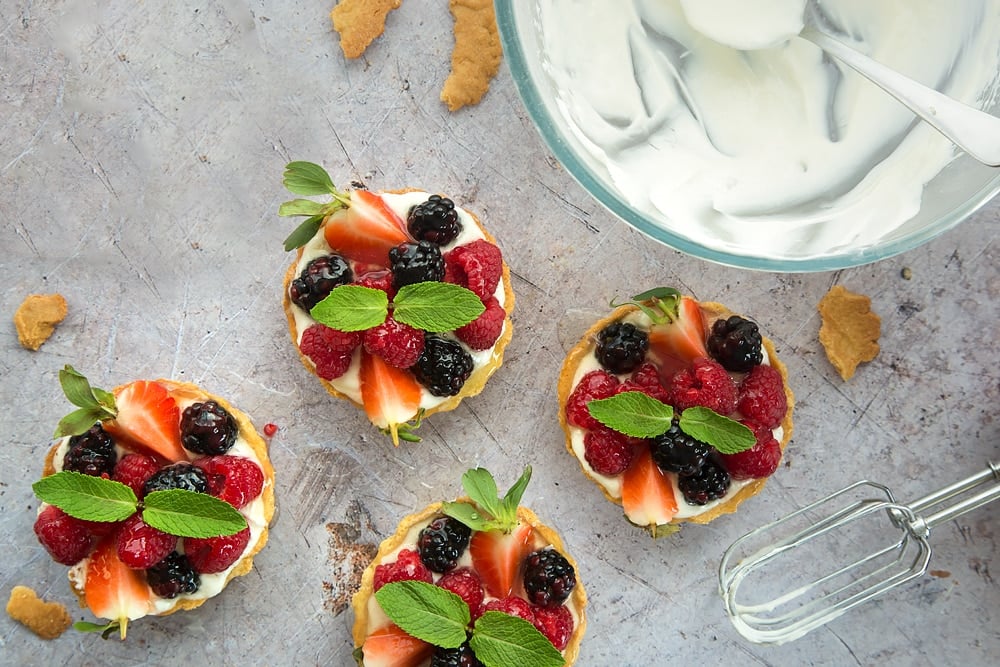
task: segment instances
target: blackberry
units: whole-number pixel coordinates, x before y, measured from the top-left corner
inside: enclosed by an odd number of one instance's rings
[[[69,448],[63,459],[63,469],[99,477],[105,474],[109,477],[113,474],[117,459],[114,441],[98,422],[84,433],[70,438],[69,443]]]
[[[718,320],[713,324],[708,341],[708,351],[726,370],[737,372],[745,372],[762,363],[762,340],[757,324],[739,316],[734,315],[724,320]]]
[[[468,642],[464,642],[460,647],[448,649],[440,647],[436,648],[430,663],[430,667],[483,667],[483,663],[477,659]]]
[[[670,427],[666,432],[650,440],[650,448],[653,460],[661,470],[677,473],[682,476],[694,475],[702,468],[712,451],[711,446],[684,433],[680,428],[678,419],[674,418]]]
[[[596,357],[603,367],[614,373],[628,373],[636,369],[644,361],[649,345],[648,334],[629,323],[616,322],[606,327],[599,333],[596,348]]]
[[[418,549],[421,560],[426,567],[433,572],[444,573],[454,569],[458,560],[468,547],[472,529],[455,519],[446,516],[434,519],[431,523],[420,531],[417,542]]]
[[[190,463],[182,461],[162,468],[152,475],[145,483],[143,489],[144,496],[156,491],[174,489],[183,489],[207,494],[208,488],[207,475],[202,469]]]
[[[200,585],[200,578],[198,574],[192,567],[186,556],[175,551],[168,555],[156,564],[146,570],[147,582],[154,593],[161,598],[173,599],[181,594],[187,594],[196,592]]]
[[[415,364],[409,369],[420,383],[432,394],[439,397],[453,396],[459,393],[472,372],[474,364],[471,355],[456,341],[435,336],[426,336],[423,351]]]
[[[704,505],[710,501],[718,499],[724,496],[730,484],[730,476],[728,472],[713,460],[708,459],[699,472],[693,475],[678,477],[678,485],[688,503],[695,505]]]
[[[289,288],[289,296],[293,303],[308,311],[325,298],[335,287],[350,283],[353,279],[353,273],[347,261],[338,254],[332,254],[315,258],[308,263],[298,278],[294,279]]]
[[[397,290],[406,285],[428,281],[442,281],[445,274],[445,261],[438,246],[428,241],[420,241],[416,243],[407,242],[389,250],[390,266],[393,277],[393,285]]]
[[[194,452],[207,455],[220,455],[228,451],[236,441],[238,426],[234,418],[214,400],[203,402],[197,402],[187,407],[183,412],[180,424],[182,444],[185,448]]]
[[[407,227],[411,235],[418,240],[428,241],[439,246],[446,246],[455,239],[462,229],[453,201],[435,194],[430,196],[428,200],[411,208],[408,213],[407,220]]]
[[[529,554],[525,560],[524,584],[528,599],[533,604],[543,607],[555,607],[561,605],[568,597],[576,585],[576,575],[573,567],[562,554],[553,549],[543,549]]]

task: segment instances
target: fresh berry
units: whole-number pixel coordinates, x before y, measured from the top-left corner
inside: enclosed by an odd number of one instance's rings
[[[181,443],[179,424],[180,412],[176,402],[163,385],[152,381],[139,380],[118,389],[115,394],[117,416],[104,424],[104,428],[116,438],[124,439],[139,446],[149,453],[172,462],[187,459]]]
[[[458,560],[468,547],[472,529],[454,518],[446,516],[437,518],[420,531],[417,542],[418,549],[421,559],[425,566],[433,572],[442,573],[447,572],[455,568]]]
[[[407,227],[409,232],[414,238],[431,242],[439,246],[446,246],[455,239],[462,229],[453,200],[432,194],[428,200],[411,208],[408,213],[407,220]]]
[[[749,449],[735,454],[722,454],[719,458],[722,465],[734,480],[742,480],[767,477],[774,473],[781,459],[782,453],[779,443],[775,438],[771,429],[747,420],[740,420],[743,424],[752,430],[756,439],[755,445]]]
[[[388,253],[391,248],[410,240],[405,223],[386,203],[384,199],[378,195],[364,190],[355,190],[350,193],[350,206],[327,217],[323,226],[325,239],[331,248],[348,259],[380,266],[389,266]]]
[[[478,660],[468,643],[464,642],[460,647],[451,649],[441,648],[436,648],[430,663],[430,667],[482,667],[483,663]]]
[[[701,469],[713,450],[710,445],[698,440],[683,432],[680,428],[678,419],[676,417],[667,431],[649,440],[651,453],[653,460],[660,469],[680,475],[690,475],[695,474]]]
[[[336,253],[315,258],[309,261],[299,276],[292,281],[289,288],[289,296],[290,300],[304,310],[309,311],[321,301],[329,295],[334,288],[350,283],[353,279],[353,272],[348,262],[341,256]]]
[[[530,553],[526,558],[523,580],[529,602],[541,607],[553,607],[561,605],[569,596],[577,584],[574,568],[563,555],[554,549],[543,549]]]
[[[481,579],[475,572],[468,568],[459,568],[446,573],[437,581],[436,585],[458,595],[469,606],[471,617],[474,621],[481,613],[481,607],[484,601],[485,593]]]
[[[202,402],[195,402],[183,411],[180,424],[182,441],[185,448],[196,453],[211,455],[225,454],[235,443],[238,432],[238,426],[235,419],[223,407],[213,400]]]
[[[99,542],[90,556],[84,583],[84,600],[87,606],[95,616],[119,622],[121,638],[125,638],[128,621],[150,613],[150,591],[144,572],[130,568],[118,559],[114,536],[110,536]]]
[[[787,399],[781,374],[772,366],[760,365],[753,368],[741,382],[738,391],[737,409],[744,417],[771,429],[779,426],[787,411]]]
[[[467,244],[455,248],[445,254],[446,270],[446,281],[467,287],[484,301],[494,294],[502,276],[503,270],[502,254],[497,246],[485,240],[478,239]]]
[[[375,270],[368,271],[363,274],[358,276],[355,281],[357,285],[380,290],[386,293],[390,301],[394,298],[396,291],[393,285],[393,278],[392,274],[389,270],[379,268]]]
[[[440,397],[453,396],[459,393],[472,372],[474,365],[472,358],[466,350],[456,341],[435,336],[427,336],[423,352],[415,365],[411,369],[418,382],[424,386],[432,394]]]
[[[690,367],[675,374],[669,382],[670,402],[676,409],[683,410],[691,407],[700,406],[709,408],[721,415],[726,416],[735,411],[737,396],[737,388],[727,371],[717,362],[705,357],[694,359]]]
[[[63,460],[63,469],[99,477],[103,475],[109,476],[113,473],[117,458],[114,442],[111,437],[103,428],[99,422],[84,433],[70,438],[69,447]]]
[[[45,506],[36,519],[34,526],[34,531],[40,543],[55,561],[61,564],[70,566],[74,565],[88,555],[93,544],[91,535],[84,523],[70,516],[55,506]]]
[[[501,530],[485,531],[478,531],[473,534],[469,549],[471,554],[473,567],[481,578],[488,594],[494,597],[502,598],[510,595],[521,573],[524,558],[530,551],[533,529],[529,524],[520,524],[508,534]]]
[[[648,334],[631,323],[615,322],[602,329],[597,336],[595,353],[600,364],[609,371],[617,374],[630,373],[638,367],[644,361],[649,345],[649,339]]]
[[[137,513],[126,519],[118,533],[116,546],[118,558],[128,567],[141,570],[151,567],[162,560],[176,548],[177,542],[177,537],[159,530],[145,523],[140,514]]]
[[[584,458],[594,471],[602,475],[615,476],[625,471],[631,463],[635,455],[635,447],[631,439],[626,435],[603,426],[599,426],[586,432],[584,439]]]
[[[473,350],[485,350],[493,346],[499,338],[503,330],[506,312],[494,295],[484,301],[485,310],[473,321],[455,330],[455,335]]]
[[[394,444],[398,444],[398,429],[418,413],[421,397],[421,387],[409,372],[390,365],[377,355],[372,355],[362,351],[360,373],[360,388],[364,409],[371,422],[379,428],[390,431]]]
[[[368,353],[380,356],[390,365],[403,369],[408,368],[415,364],[424,348],[424,332],[397,320],[390,313],[382,323],[363,332],[363,346]]]
[[[423,564],[417,551],[404,549],[398,553],[397,558],[394,562],[377,565],[375,569],[373,587],[376,592],[385,584],[403,581],[414,580],[432,583],[433,579],[431,571]]]
[[[618,388],[618,393],[625,391],[640,391],[655,399],[665,403],[669,403],[669,393],[663,385],[659,372],[654,364],[645,362]]]
[[[153,458],[137,453],[124,455],[118,462],[113,472],[112,479],[130,487],[140,500],[144,495],[144,487],[149,478],[161,468]]]
[[[655,526],[669,523],[678,511],[672,485],[667,475],[654,464],[648,447],[639,447],[632,465],[622,474],[621,497],[623,509],[626,516],[632,523],[642,526]]]
[[[491,600],[483,606],[483,613],[490,611],[496,611],[520,618],[535,625],[536,621],[534,610],[528,602],[521,598],[516,596],[505,596],[501,598]]]
[[[678,485],[687,503],[695,505],[704,505],[710,501],[722,498],[726,493],[730,485],[730,476],[726,470],[709,458],[699,472],[693,475],[678,477]]]
[[[391,623],[374,631],[365,639],[362,649],[364,667],[419,667],[426,664],[436,648],[433,645],[411,636],[394,624]]]
[[[278,430],[278,426],[273,423],[269,422],[264,425],[263,430],[264,435],[269,438],[274,436]]]
[[[299,347],[301,352],[305,355],[315,364],[316,372],[321,378],[329,381],[342,376],[350,366],[352,361],[354,351],[362,342],[362,332],[343,332],[318,323],[312,325],[303,332]]]
[[[762,340],[757,324],[734,314],[725,320],[717,320],[712,326],[708,342],[708,352],[728,371],[745,372],[762,363]]]
[[[241,557],[249,542],[251,530],[247,527],[232,535],[203,538],[184,538],[184,550],[194,570],[201,574],[215,573],[224,571],[236,562]]]
[[[389,255],[394,287],[397,291],[404,286],[421,282],[443,280],[445,273],[445,264],[439,246],[427,241],[420,241],[416,243],[406,242],[390,250]]]
[[[685,366],[696,358],[709,356],[705,344],[706,336],[704,320],[699,304],[692,298],[684,296],[676,303],[676,308],[670,315],[670,322],[654,324],[651,328],[649,334],[650,349],[659,357],[662,372],[676,370]]]
[[[204,471],[191,463],[182,461],[160,469],[149,478],[144,485],[143,490],[144,496],[156,491],[174,489],[181,489],[203,493],[208,493],[207,477]]]
[[[159,562],[146,570],[146,576],[147,582],[154,593],[161,598],[172,599],[182,594],[188,594],[196,592],[200,586],[200,578],[198,574],[193,568],[186,556],[175,551],[169,554]]]
[[[263,488],[264,476],[260,467],[252,460],[244,457],[224,455],[195,460],[194,464],[205,472],[208,493],[227,502],[236,508],[242,508],[261,494]]]
[[[606,398],[614,395],[620,383],[617,377],[603,370],[593,370],[583,376],[574,388],[567,401],[565,409],[567,421],[571,424],[586,429],[594,429],[599,428],[603,425],[589,413],[587,405],[590,401]]]
[[[533,610],[536,618],[536,626],[543,635],[553,644],[556,649],[561,651],[565,649],[573,632],[574,624],[572,615],[568,607],[562,605],[553,607],[538,607]]]

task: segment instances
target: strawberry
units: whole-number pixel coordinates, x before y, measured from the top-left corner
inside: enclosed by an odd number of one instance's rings
[[[121,638],[125,640],[128,621],[138,619],[150,612],[150,591],[142,571],[133,570],[120,561],[116,552],[115,537],[109,537],[100,542],[92,554],[88,564],[84,592],[84,599],[91,612],[101,618],[117,621],[119,625]]]
[[[360,377],[362,400],[366,413],[374,425],[389,432],[395,445],[398,445],[400,427],[416,416],[420,408],[421,388],[413,376],[404,370],[392,366],[378,356],[362,351]]]
[[[325,239],[332,249],[352,260],[383,266],[389,266],[388,251],[402,243],[412,240],[406,230],[406,223],[392,211],[380,196],[364,190],[355,190],[351,192],[350,205],[347,209],[340,209],[326,218],[324,229]]]
[[[708,356],[706,345],[706,332],[703,314],[697,301],[687,296],[680,296],[674,303],[673,308],[665,308],[662,312],[667,316],[652,326],[649,335],[650,349],[661,358],[661,373],[668,377],[674,371],[687,366],[694,359]]]
[[[669,523],[677,512],[678,508],[672,486],[667,476],[654,464],[648,447],[641,447],[632,464],[624,473],[621,486],[623,508],[626,516],[633,523],[640,526],[655,526]]]
[[[432,655],[434,651],[433,645],[411,636],[394,624],[390,624],[374,631],[366,638],[362,647],[363,657],[363,663],[365,667],[416,667],[425,663]]]
[[[187,459],[181,440],[179,424],[180,412],[175,400],[169,394],[166,388],[156,382],[140,380],[121,387],[115,392],[116,417],[104,424],[104,429],[116,437],[124,439],[140,447],[143,451],[173,462]]]
[[[527,524],[520,524],[509,533],[499,530],[474,532],[469,547],[474,569],[482,579],[488,595],[499,598],[504,598],[510,595],[519,581],[524,559],[530,551],[533,534],[533,528]]]

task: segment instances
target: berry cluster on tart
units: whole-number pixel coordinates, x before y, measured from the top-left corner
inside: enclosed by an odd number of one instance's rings
[[[519,502],[530,477],[530,467],[502,499],[498,497],[496,484],[488,471],[477,467],[463,474],[463,484],[470,497],[432,505],[403,519],[392,536],[383,541],[375,557],[363,574],[360,588],[353,598],[355,654],[359,666],[447,667],[453,665],[496,667],[509,664],[570,665],[576,661],[586,625],[586,594],[577,576],[577,567],[558,534]],[[414,622],[423,614],[427,616],[427,623]]]
[[[753,322],[714,302],[700,302],[671,288],[657,288],[638,295],[593,325],[567,354],[558,383],[559,415],[569,452],[577,458],[585,474],[597,483],[609,500],[622,505],[626,518],[656,535],[672,533],[681,522],[706,523],[724,513],[732,513],[741,502],[760,491],[768,477],[775,472],[792,432],[793,396],[788,386],[785,366],[778,360],[774,347]]]
[[[455,408],[463,398],[478,394],[502,362],[503,352],[513,332],[510,317],[514,302],[508,268],[495,241],[473,214],[443,196],[414,190],[375,193],[362,189],[339,192],[321,166],[295,161],[286,167],[284,185],[295,195],[333,195],[329,204],[302,198],[283,203],[278,215],[307,217],[285,242],[286,250],[299,249],[284,281],[284,307],[292,339],[304,364],[333,396],[349,400],[364,409],[372,424],[390,434],[395,445],[401,439],[416,440],[412,432],[423,416]]]
[[[195,608],[221,592],[232,578],[249,573],[255,555],[267,543],[268,527],[274,512],[274,475],[265,443],[245,414],[193,384],[166,380],[136,380],[108,392],[91,386],[85,378],[67,365],[59,374],[67,398],[79,408],[61,421],[44,463],[43,476],[32,488],[42,501],[34,527],[35,534],[54,560],[69,567],[71,589],[96,617],[110,620],[106,625],[78,624],[84,630],[118,631],[125,638],[128,622],[149,615],[160,616]]]

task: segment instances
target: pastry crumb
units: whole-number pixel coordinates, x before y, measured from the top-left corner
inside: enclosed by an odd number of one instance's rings
[[[369,45],[383,33],[387,14],[401,5],[402,0],[340,0],[331,12],[330,16],[335,30],[339,33],[341,47],[346,57],[352,59],[360,57]]]
[[[450,0],[450,10],[454,20],[454,45],[451,61],[451,71],[441,91],[441,100],[446,103],[450,111],[455,111],[466,105],[477,104],[486,93],[493,78],[499,70],[502,54],[494,7],[492,0]]]
[[[869,297],[852,292],[840,285],[834,285],[819,303],[818,309],[822,319],[819,335],[819,339],[830,362],[845,381],[852,378],[859,363],[872,361],[880,350],[878,342],[880,335],[881,321],[879,316],[871,311],[871,301]]]
[[[48,640],[54,639],[60,636],[72,625],[72,619],[63,604],[56,602],[46,602],[40,599],[34,590],[29,587],[19,585],[12,588],[6,608],[8,615],[14,620],[24,625],[41,638]]]
[[[14,321],[20,343],[24,348],[37,351],[41,346],[52,334],[56,326],[67,316],[67,304],[65,298],[59,294],[48,294],[44,295],[32,294],[25,298],[14,314]]]

